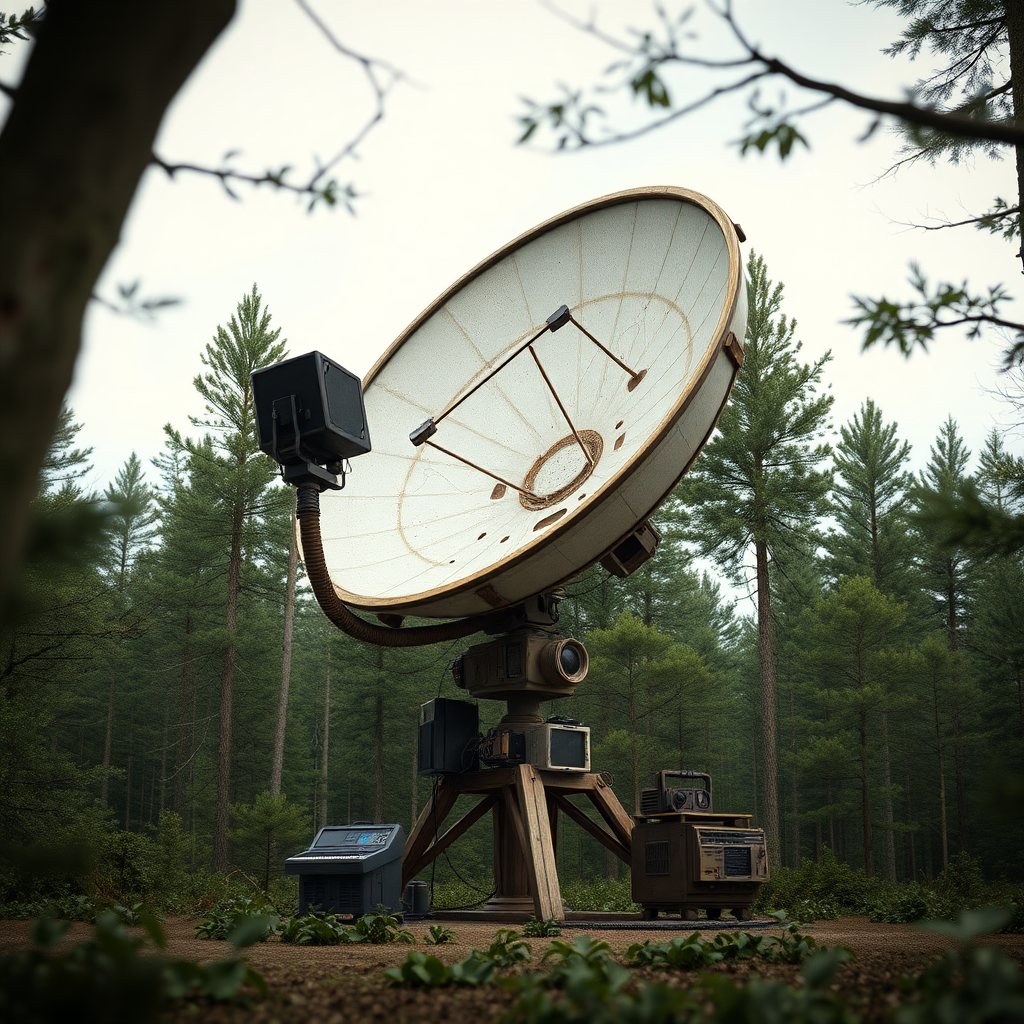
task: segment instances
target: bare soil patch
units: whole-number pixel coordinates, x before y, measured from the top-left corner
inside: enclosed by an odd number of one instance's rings
[[[165,1016],[168,1024],[187,1021],[230,1024],[270,1021],[298,1024],[313,1020],[327,1024],[387,1021],[391,1024],[425,1024],[436,1021],[476,1024],[498,1021],[516,997],[497,988],[420,991],[386,987],[381,971],[402,962],[410,950],[417,948],[448,962],[463,959],[472,948],[487,948],[500,925],[473,921],[448,923],[458,940],[437,947],[420,944],[429,929],[427,921],[408,925],[418,944],[307,947],[282,944],[275,938],[247,950],[249,962],[266,977],[271,996],[248,1007],[203,1005],[183,1007]],[[900,977],[918,974],[940,956],[948,943],[944,936],[905,925],[872,924],[864,918],[847,918],[805,926],[803,930],[823,946],[845,945],[855,952],[856,960],[841,967],[832,983],[868,1021],[881,1021],[887,1010],[901,1000]],[[231,957],[231,947],[225,942],[195,939],[194,932],[198,919],[172,918],[165,923],[168,957],[207,962]],[[603,930],[598,921],[593,928],[566,929],[561,936],[571,942],[576,935],[585,934],[608,941],[617,958],[624,962],[626,949],[636,941],[662,942],[694,931],[693,923],[680,922],[678,931]],[[792,983],[800,977],[799,966],[749,961],[717,965],[716,970],[741,981],[756,975]],[[0,921],[0,953],[30,946],[29,921]],[[655,980],[680,985],[691,985],[706,971],[692,972],[647,969],[637,972],[637,981]],[[991,936],[988,940],[1024,965],[1024,935]],[[64,946],[89,938],[92,926],[76,923],[70,929]],[[531,939],[535,963],[551,940]]]

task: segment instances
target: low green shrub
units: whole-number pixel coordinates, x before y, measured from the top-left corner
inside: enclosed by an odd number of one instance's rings
[[[561,929],[558,925],[555,918],[551,917],[543,921],[538,920],[535,916],[531,916],[524,926],[522,934],[526,937],[538,937],[542,938],[559,936],[561,933]]]
[[[420,988],[433,988],[453,986],[479,986],[492,980],[498,972],[511,970],[530,960],[531,948],[513,929],[499,929],[494,939],[485,951],[473,949],[464,960],[447,965],[434,956],[417,951],[411,951],[403,963],[384,972],[388,985]]]
[[[991,907],[962,913],[956,922],[928,922],[926,928],[949,935],[960,948],[947,950],[943,958],[915,979],[905,979],[904,988],[909,1001],[894,1012],[894,1024],[931,1024],[936,1021],[968,1024],[1024,1020],[1024,974],[1019,966],[1000,950],[992,947],[976,947],[974,942],[979,936],[1000,930],[1006,926],[1010,913],[1004,909]]]
[[[74,1021],[78,1024],[106,1024],[111,1021],[144,1022],[154,1020],[175,999],[203,997],[218,1001],[242,1001],[242,989],[248,984],[266,996],[266,987],[261,975],[236,957],[226,961],[202,965],[187,961],[171,961],[160,956],[140,955],[147,939],[130,935],[112,912],[99,915],[93,937],[60,955],[50,949],[63,939],[69,926],[44,917],[36,920],[31,931],[34,948],[0,957],[0,1018],[7,1024],[37,1024],[41,1021]],[[146,914],[140,919],[154,945],[162,949],[166,942],[159,922]],[[239,934],[236,950],[245,945],[248,937]]]
[[[837,861],[831,850],[825,848],[820,862],[805,861],[798,870],[784,867],[775,868],[770,879],[762,888],[751,909],[758,915],[775,910],[784,910],[793,918],[804,921],[835,918],[843,914],[866,914],[874,903],[882,883],[877,879],[868,877],[863,870]]]
[[[341,923],[335,915],[328,915],[321,917],[310,914],[293,917],[279,927],[280,939],[283,943],[321,946],[342,944],[349,941],[348,934],[349,930]]]
[[[712,940],[705,939],[697,932],[662,943],[655,944],[648,942],[634,944],[627,950],[627,960],[638,966],[666,966],[687,969],[704,967],[726,960],[744,960],[756,958],[789,963],[803,963],[818,953],[830,951],[825,947],[820,947],[812,937],[799,933],[799,924],[792,922],[784,928],[781,936],[744,932],[716,934]],[[836,947],[842,959],[849,959],[853,954],[844,947]]]
[[[486,951],[472,951],[485,960],[493,962],[499,970],[505,970],[519,965],[529,960],[532,954],[532,949],[529,943],[523,941],[518,932],[512,929],[499,929],[495,938],[491,943]]]
[[[250,922],[259,922],[261,930],[258,936],[258,941],[264,941],[276,931],[281,920],[271,904],[248,897],[228,898],[213,908],[204,920],[196,926],[195,932],[196,938],[218,940],[230,940],[239,927]]]
[[[631,892],[631,881],[628,875],[621,879],[576,880],[562,884],[561,891],[565,907],[579,912],[615,912],[638,913],[641,909],[639,905],[633,902]]]
[[[423,939],[423,943],[438,945],[447,943],[455,940],[455,934],[452,929],[438,924],[433,924],[429,926],[428,933]]]
[[[867,909],[867,915],[871,921],[882,923],[907,923],[919,921],[929,916],[929,891],[919,883],[908,882],[897,885],[891,885],[880,888],[875,898]]]
[[[791,923],[782,937],[719,934],[710,942],[695,934],[655,946],[648,943],[631,947],[630,958],[635,964],[659,964],[676,958],[676,966],[705,966],[723,959],[765,955],[803,963],[801,984],[792,986],[754,976],[744,985],[726,976],[709,974],[688,989],[654,982],[631,986],[631,973],[611,959],[608,944],[581,935],[571,943],[554,941],[542,958],[549,971],[498,977],[496,961],[474,951],[466,961],[449,966],[426,954],[413,951],[402,965],[385,972],[389,984],[425,988],[494,981],[517,995],[504,1020],[532,1024],[776,1024],[860,1024],[862,1019],[829,984],[848,954],[843,948],[819,949]],[[951,950],[920,977],[903,979],[907,1002],[891,1012],[892,1024],[991,1024],[1024,1020],[1024,972],[1000,950],[972,946],[978,936],[1007,926],[1008,911],[988,909],[963,913],[956,923],[930,922],[926,927],[943,932],[961,946],[961,951]],[[507,947],[515,934],[503,930],[495,941]]]
[[[488,960],[474,951],[463,961],[447,965],[434,956],[417,951],[411,951],[401,965],[384,971],[386,982],[391,985],[427,989],[452,986],[476,987],[492,981],[497,966],[493,960]]]
[[[347,942],[364,942],[372,944],[405,943],[414,943],[415,939],[411,932],[403,928],[399,918],[380,906],[377,911],[357,917],[347,931]]]

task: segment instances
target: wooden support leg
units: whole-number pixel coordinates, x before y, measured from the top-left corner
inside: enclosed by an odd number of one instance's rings
[[[419,864],[424,853],[438,834],[445,819],[457,800],[458,793],[447,777],[442,777],[438,782],[435,790],[421,812],[407,841],[403,857],[403,893],[405,887],[420,868]]]
[[[535,914],[538,920],[543,921],[553,918],[560,920],[565,916],[561,897],[548,814],[544,783],[536,769],[529,765],[518,765],[516,773],[516,790],[522,822],[525,832],[525,852],[535,906]]]
[[[493,856],[495,893],[483,909],[494,912],[522,912],[527,910],[533,901],[525,850],[525,831],[516,801],[514,787],[510,785],[501,788],[493,808]]]
[[[617,856],[628,864],[631,858],[629,848],[623,845],[618,839],[584,814],[582,810],[575,806],[565,797],[558,794],[549,794],[549,799],[572,820]]]
[[[621,852],[615,851],[627,864],[631,864],[631,840],[633,823],[611,788],[598,776],[594,776],[596,783],[593,787],[587,790],[588,795],[623,848],[630,856],[622,856]]]
[[[403,873],[408,870],[410,879],[420,872],[459,838],[478,820],[493,807],[497,799],[494,793],[481,798],[474,807],[448,829],[443,835],[436,839],[415,862],[407,858],[403,864]]]

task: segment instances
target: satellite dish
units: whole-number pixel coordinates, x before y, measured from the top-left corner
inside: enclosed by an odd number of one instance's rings
[[[346,605],[378,613],[448,618],[475,615],[510,606],[562,584],[602,557],[648,516],[671,491],[707,440],[723,407],[742,359],[746,306],[737,229],[717,205],[700,194],[674,187],[649,187],[609,195],[563,213],[512,241],[461,278],[425,310],[378,360],[363,382],[366,416],[373,429],[373,451],[359,462],[344,491],[323,495],[321,525],[325,561],[338,596]]]

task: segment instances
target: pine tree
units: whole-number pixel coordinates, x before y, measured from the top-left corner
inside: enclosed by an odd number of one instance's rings
[[[218,496],[205,515],[211,529],[224,538],[226,550],[225,640],[220,681],[220,715],[213,861],[216,870],[228,868],[228,837],[232,771],[231,749],[234,682],[239,603],[243,582],[243,562],[247,557],[255,564],[267,522],[284,513],[290,494],[271,487],[274,477],[272,465],[259,450],[250,375],[256,369],[282,359],[286,351],[286,342],[279,341],[280,329],[272,329],[270,312],[264,308],[255,283],[251,292],[240,301],[226,328],[220,325],[201,358],[206,371],[194,378],[194,386],[205,402],[205,417],[192,418],[193,425],[210,430],[208,445],[181,438],[169,425],[166,429],[173,443],[188,453],[191,476],[205,475]]]
[[[712,557],[735,580],[744,582],[748,553],[753,549],[756,586],[763,757],[763,819],[771,855],[777,864],[780,845],[778,805],[772,578],[790,551],[801,547],[825,510],[829,476],[819,467],[831,451],[822,438],[833,398],[818,391],[829,353],[806,365],[799,361],[800,345],[795,339],[796,323],[782,312],[783,285],[771,282],[763,259],[753,253],[747,265],[749,313],[744,364],[714,436],[677,493],[691,515],[687,535],[702,555]]]
[[[964,718],[969,683],[961,655],[969,595],[971,562],[965,550],[949,543],[936,543],[925,536],[920,566],[925,589],[930,592],[952,656],[951,706],[954,735],[954,766],[955,770],[958,844],[961,851],[968,850],[968,800]],[[923,509],[936,500],[947,500],[971,482],[966,470],[971,454],[964,444],[956,423],[950,415],[940,428],[938,437],[930,450],[931,457],[921,476],[918,502]]]
[[[895,423],[885,424],[880,410],[869,397],[849,424],[840,427],[840,439],[835,452],[834,513],[839,530],[830,533],[826,541],[830,556],[825,565],[832,577],[863,575],[868,577],[883,594],[904,596],[911,585],[908,577],[913,555],[913,544],[906,519],[911,507],[910,490],[913,480],[905,468],[910,456],[910,444],[897,439]]]
[[[158,515],[153,494],[145,483],[141,462],[133,451],[129,458],[116,475],[114,483],[106,488],[104,494],[108,506],[106,563],[104,567],[113,586],[117,614],[124,614],[130,602],[128,590],[129,574],[136,556],[153,538]],[[123,660],[124,649],[118,646],[112,653],[107,667],[109,678],[100,801],[103,806],[107,806],[113,741],[116,690]]]
[[[868,0],[875,7],[894,7],[909,22],[898,40],[884,51],[891,56],[905,55],[915,59],[926,51],[944,63],[916,85],[916,102],[950,112],[989,121],[1011,121],[1021,116],[1024,106],[1024,11],[1016,0]],[[932,163],[941,158],[958,165],[980,149],[998,156],[998,147],[963,136],[903,126],[901,130],[905,140],[903,163],[924,158]],[[1024,147],[1016,146],[1017,193],[1009,202],[997,198],[987,218],[978,225],[1011,239],[1019,237],[1020,221],[1017,209],[1024,194]]]
[[[882,654],[898,635],[906,615],[906,607],[879,592],[868,577],[842,578],[834,591],[815,602],[813,609],[813,646],[809,658],[825,677],[832,692],[830,702],[836,716],[850,720],[853,737],[851,756],[856,763],[859,783],[864,867],[868,875],[874,874],[872,797],[880,788],[871,776],[876,750],[887,750],[886,713],[892,703],[886,683],[887,673]],[[887,864],[887,875],[895,882],[895,863]],[[876,738],[873,731],[874,721],[880,722],[882,735]],[[885,779],[883,791],[891,790],[891,780]],[[842,729],[840,722],[834,722],[832,733]],[[891,838],[892,822],[887,821],[888,831]],[[887,837],[886,847],[891,849],[891,842]],[[883,763],[887,771],[887,759]]]

